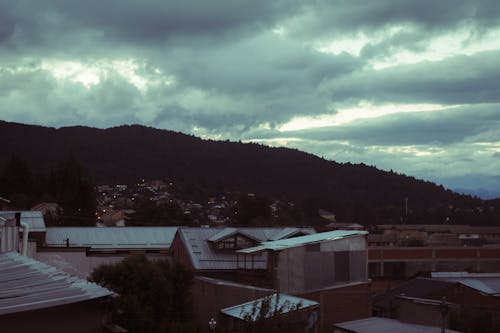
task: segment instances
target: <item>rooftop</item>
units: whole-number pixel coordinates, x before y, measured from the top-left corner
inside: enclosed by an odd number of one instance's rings
[[[179,235],[186,247],[191,259],[193,266],[196,270],[229,270],[237,268],[237,257],[234,251],[217,251],[211,243],[225,238],[235,234],[239,234],[244,235],[251,239],[256,240],[257,243],[267,241],[278,235],[285,237],[290,234],[283,231],[290,228],[272,228],[250,227],[228,228],[185,228],[179,228]],[[259,254],[254,256],[253,264],[255,269],[266,269],[266,258],[264,254]],[[313,228],[299,228],[299,231],[305,234],[311,234],[316,232]]]
[[[283,250],[289,248],[318,243],[329,240],[335,240],[342,239],[355,236],[366,235],[369,233],[365,231],[351,230],[336,230],[327,232],[312,234],[304,236],[290,238],[273,241],[267,241],[258,246],[237,251],[240,253],[254,253],[263,251],[267,250],[278,251]]]
[[[433,272],[432,277],[433,279],[442,281],[459,283],[466,286],[476,290],[482,293],[487,294],[493,296],[500,296],[500,273],[479,273],[457,272]]]
[[[19,254],[15,252],[7,252],[5,253],[0,253],[0,270],[2,273],[0,276],[0,315],[33,310],[90,300],[111,295],[112,292],[93,283],[71,276],[43,263]]]
[[[402,332],[409,333],[441,333],[441,327],[428,326],[406,323],[397,320],[378,317],[371,317],[363,319],[339,323],[334,325],[335,328],[339,328],[352,333],[398,333]],[[450,333],[460,333],[460,332],[446,328],[445,332]]]
[[[273,295],[241,304],[234,306],[222,309],[221,312],[229,316],[243,320],[249,319],[253,321],[257,320],[261,307],[268,300],[270,309],[278,309],[280,314],[285,314],[293,311],[316,307],[320,304],[317,302],[297,297],[284,294],[273,294]],[[273,312],[271,311],[265,314],[267,318],[273,316]]]
[[[68,242],[70,247],[89,247],[95,249],[132,249],[136,248],[145,249],[169,249],[178,227],[48,227],[46,234],[46,243],[48,247],[66,247]]]

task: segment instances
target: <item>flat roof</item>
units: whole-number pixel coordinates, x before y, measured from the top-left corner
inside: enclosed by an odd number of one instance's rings
[[[377,317],[371,317],[363,319],[345,322],[334,324],[334,328],[341,329],[351,333],[399,333],[403,332],[408,333],[440,333],[442,328],[435,326],[430,326],[407,323],[392,319]],[[450,333],[459,333],[461,332],[449,329],[445,329],[445,332]]]
[[[249,319],[254,322],[258,317],[260,309],[265,302],[269,300],[269,309],[279,309],[281,314],[285,314],[291,312],[319,306],[318,302],[284,294],[278,294],[276,293],[269,296],[227,308],[221,309],[221,312],[229,316],[243,320]],[[267,319],[275,314],[271,311],[266,314]]]
[[[263,251],[268,250],[278,251],[283,250],[289,248],[311,244],[319,243],[324,241],[342,239],[355,236],[367,235],[369,233],[366,231],[350,230],[336,230],[327,232],[319,233],[303,236],[284,239],[280,240],[263,242],[261,245],[250,248],[243,249],[236,252],[243,253],[254,253]]]
[[[65,273],[53,267],[15,252],[0,253],[0,304],[0,315],[27,311],[80,302],[112,295],[111,291],[98,285]]]
[[[46,243],[48,247],[66,247],[68,242],[69,247],[89,247],[95,249],[169,249],[178,227],[47,227],[46,238]]]

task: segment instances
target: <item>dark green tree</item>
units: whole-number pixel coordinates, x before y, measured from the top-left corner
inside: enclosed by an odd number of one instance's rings
[[[113,305],[115,310],[114,321],[132,332],[144,333],[149,332],[191,332],[195,330],[189,322],[191,314],[190,288],[193,277],[191,273],[178,263],[165,260],[149,261],[143,254],[136,254],[129,257],[118,263],[110,265],[103,265],[95,269],[91,275],[91,280],[111,289],[119,295],[114,301]]]
[[[88,224],[93,225],[95,221],[96,202],[94,185],[89,177],[85,174],[81,165],[74,155],[70,153],[63,161],[59,163],[55,169],[51,171],[50,182],[51,192],[61,206],[63,210],[67,224]]]
[[[16,155],[12,155],[10,159],[7,163],[0,178],[0,195],[9,198],[12,202],[13,206],[19,209],[28,209],[33,202],[34,192],[35,186],[32,174],[27,161]]]

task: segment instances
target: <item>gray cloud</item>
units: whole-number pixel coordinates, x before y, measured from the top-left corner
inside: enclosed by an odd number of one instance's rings
[[[464,55],[462,50],[500,27],[500,2],[491,0],[478,1],[454,0],[431,3],[413,0],[364,2],[358,1],[211,1],[191,0],[178,2],[157,0],[112,2],[92,0],[83,2],[61,0],[15,1],[0,0],[0,119],[56,126],[81,124],[102,127],[137,123],[180,131],[236,140],[262,140],[267,143],[279,142],[340,161],[364,162],[386,169],[391,168],[429,179],[445,179],[446,171],[452,164],[456,178],[446,178],[450,183],[475,171],[490,178],[500,168],[496,143],[500,141],[499,118],[500,46],[491,51]],[[296,117],[335,114],[335,110],[355,107],[361,100],[377,106],[391,103],[461,105],[444,111],[393,114],[388,116],[359,120],[339,126],[282,133],[276,128]],[[469,34],[455,52],[456,56],[413,64],[401,64],[379,70],[370,67],[373,62],[390,59],[397,52],[423,53],[428,50],[430,38],[445,36],[461,29]],[[52,72],[47,64],[61,63],[71,62],[92,68],[107,67],[99,75],[99,83],[85,86],[71,75]],[[336,39],[354,40],[360,36],[367,38],[358,55],[339,52],[332,54],[318,52],[317,45]],[[132,61],[135,68],[111,68],[114,60],[125,62]],[[129,72],[148,82],[147,88],[141,88]]]

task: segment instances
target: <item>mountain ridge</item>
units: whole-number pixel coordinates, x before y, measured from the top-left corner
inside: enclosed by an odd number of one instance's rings
[[[0,157],[0,168],[4,167],[8,157],[13,154],[19,155],[39,170],[49,170],[60,157],[69,152],[74,154],[97,183],[109,183],[132,182],[142,178],[154,179],[166,177],[188,183],[200,184],[206,187],[256,193],[303,202],[314,202],[310,209],[322,207],[340,211],[346,216],[361,220],[364,210],[390,210],[392,215],[401,215],[402,203],[408,197],[410,210],[422,212],[425,219],[425,212],[438,210],[449,206],[471,208],[485,204],[483,200],[453,192],[433,183],[390,171],[383,171],[365,164],[337,163],[299,150],[280,147],[270,147],[255,143],[206,140],[182,133],[139,125],[124,125],[103,129],[81,126],[55,128],[0,121]]]

